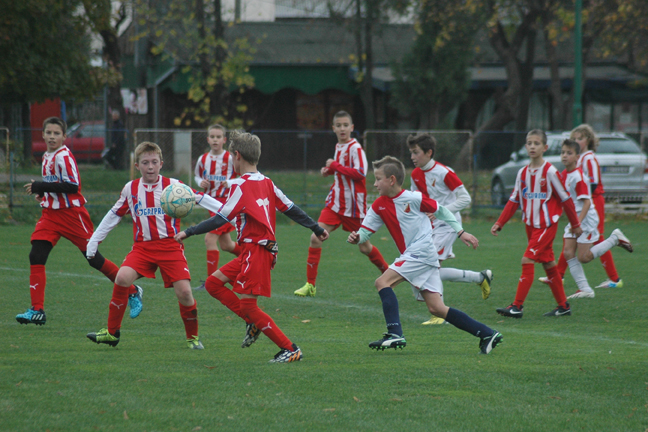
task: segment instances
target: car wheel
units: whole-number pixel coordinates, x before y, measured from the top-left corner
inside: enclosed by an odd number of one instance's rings
[[[491,203],[498,206],[506,204],[507,196],[506,198],[505,189],[503,183],[499,177],[493,180],[491,188]]]

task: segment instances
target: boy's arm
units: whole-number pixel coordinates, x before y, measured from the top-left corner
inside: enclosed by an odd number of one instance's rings
[[[196,184],[196,185],[200,186],[203,179],[201,175],[202,168],[201,164],[202,156],[197,162],[195,167],[194,174],[194,180]]]
[[[225,217],[218,213],[216,215],[208,219],[201,222],[197,225],[192,226],[183,231],[185,234],[180,240],[187,238],[194,235],[203,234],[214,230],[219,228],[229,222]],[[181,231],[176,237],[182,233]]]
[[[462,231],[462,227],[460,223],[456,219],[453,213],[446,207],[437,204],[437,209],[434,213],[436,219],[441,220],[445,222],[449,225],[458,233]]]
[[[362,227],[356,232],[351,232],[348,237],[347,242],[353,244],[360,244],[368,241],[371,236],[373,232],[363,227]]]
[[[495,224],[499,227],[498,231],[506,224],[515,213],[519,207],[519,203],[509,200]]]
[[[446,206],[446,207],[450,212],[455,213],[464,209],[471,204],[471,199],[470,195],[464,186],[462,185],[453,190],[456,197],[456,201]]]
[[[365,174],[364,174],[359,170],[355,168],[350,167],[346,167],[342,165],[338,162],[333,160],[330,164],[327,164],[328,169],[331,171],[337,172],[350,178],[354,180],[361,180],[365,178]]]
[[[196,194],[196,204],[212,212],[213,213],[217,213],[220,209],[222,207],[222,203],[218,201],[212,197],[207,194],[205,194],[198,192]]]
[[[99,244],[106,238],[108,234],[120,221],[121,217],[114,213],[111,208],[105,216],[91,237],[87,245],[86,252],[86,257],[89,259],[93,258],[96,254]]]
[[[64,182],[58,183],[54,183],[39,181],[33,181],[31,184],[31,193],[43,196],[42,195],[46,192],[51,193],[63,193],[70,194],[77,193],[80,187],[76,184]]]
[[[293,205],[286,211],[283,214],[287,216],[292,220],[305,227],[311,229],[316,236],[320,237],[327,233],[325,229],[321,227],[307,214],[300,208],[296,205]],[[328,236],[326,234],[326,239]]]

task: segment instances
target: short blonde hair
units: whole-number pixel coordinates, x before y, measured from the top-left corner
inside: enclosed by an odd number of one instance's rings
[[[372,164],[374,171],[378,170],[382,170],[386,177],[395,176],[397,182],[400,187],[403,184],[405,175],[405,169],[403,163],[398,159],[394,157],[390,156],[386,156],[381,159],[376,161],[373,161]]]
[[[160,157],[160,161],[163,161],[163,158],[161,148],[156,144],[152,142],[145,142],[140,143],[135,149],[134,154],[135,159],[135,163],[139,163],[139,157],[144,153],[156,153]]]
[[[599,140],[592,127],[588,124],[581,124],[572,130],[570,134],[570,139],[575,139],[575,135],[579,134],[587,140],[587,146],[588,150],[596,151],[599,143]]]
[[[261,154],[261,141],[259,137],[241,130],[233,130],[230,134],[229,152],[233,154],[237,150],[242,158],[249,163],[254,165],[258,164]]]

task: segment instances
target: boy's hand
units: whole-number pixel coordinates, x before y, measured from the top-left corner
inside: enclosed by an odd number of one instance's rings
[[[490,231],[492,235],[497,236],[498,236],[498,232],[501,231],[502,227],[499,224],[495,223],[492,227]]]
[[[581,226],[579,226],[575,228],[571,228],[571,233],[578,237],[579,236],[583,233]]]
[[[326,167],[322,167],[320,171],[321,175],[324,177],[331,175],[331,174],[328,168]]]
[[[351,244],[358,244],[360,239],[360,238],[359,234],[355,231],[354,231],[350,233],[348,237],[347,242]]]
[[[208,188],[210,186],[210,182],[206,180],[203,179],[200,184],[200,187],[203,188]]]
[[[428,217],[431,222],[434,222],[432,221],[436,220],[436,215],[435,217],[434,213],[426,213],[428,212],[425,213],[427,217]]]
[[[321,241],[324,241],[328,239],[329,238],[329,234],[327,230],[323,230],[325,231],[320,235],[316,237]]]
[[[330,168],[331,164],[336,160],[332,159],[327,159],[326,163],[326,167],[329,168]]]
[[[471,246],[474,250],[478,247],[479,243],[478,239],[476,237],[469,233],[464,231],[464,233],[459,237],[463,243],[467,245],[467,246]]]
[[[182,231],[180,232],[174,236],[174,238],[177,242],[182,244],[184,239],[187,238],[185,231]]]
[[[33,194],[32,193],[32,185],[34,181],[32,178],[30,181],[31,182],[24,185],[25,192],[29,195]]]

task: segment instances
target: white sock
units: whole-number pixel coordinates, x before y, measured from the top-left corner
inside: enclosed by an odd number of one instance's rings
[[[463,282],[481,283],[483,279],[483,275],[481,273],[467,270],[463,270],[451,268],[443,268],[443,266],[440,270],[440,277],[442,281]]]
[[[592,247],[591,250],[594,258],[598,258],[601,256],[613,247],[618,245],[618,239],[615,235],[611,235],[610,237],[598,244]]]
[[[580,263],[576,257],[567,260],[570,272],[579,290],[584,291],[593,291],[589,285],[581,263]]]

